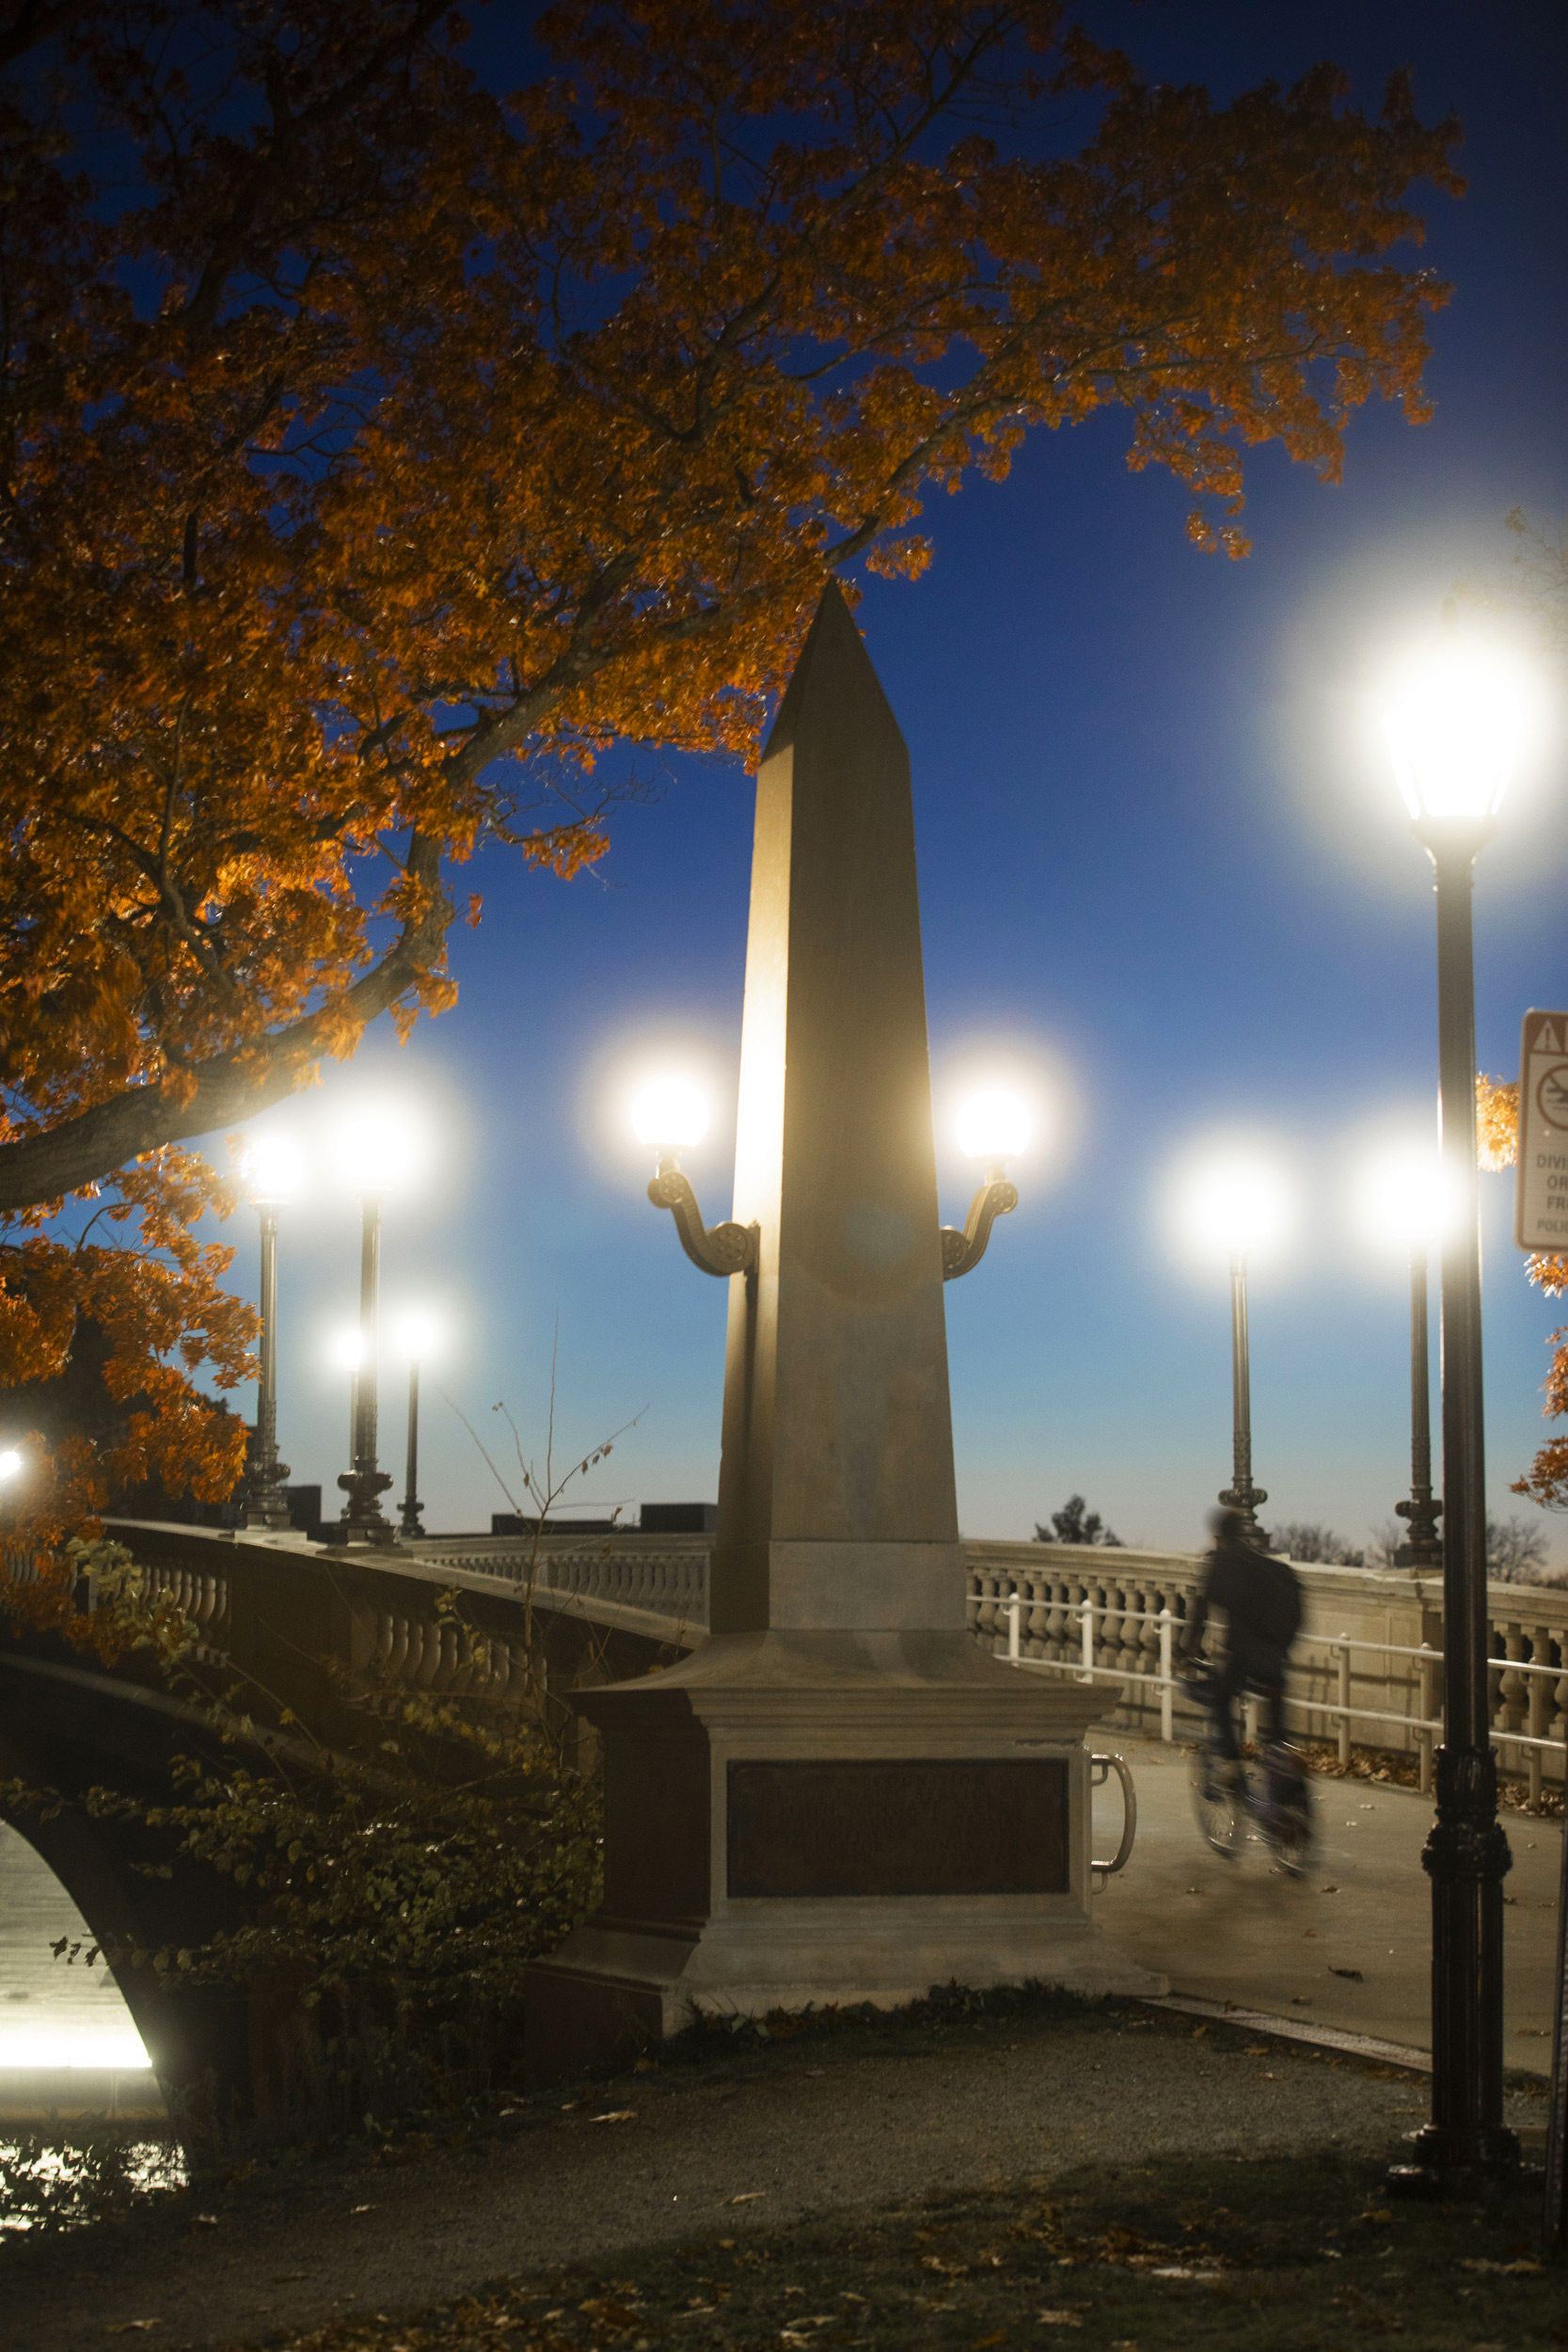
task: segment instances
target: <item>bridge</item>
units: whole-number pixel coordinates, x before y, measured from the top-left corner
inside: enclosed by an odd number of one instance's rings
[[[382,1553],[166,1523],[116,1521],[108,1532],[132,1549],[150,1590],[168,1596],[191,1623],[214,1683],[248,1684],[276,1725],[291,1716],[326,1748],[353,1753],[375,1735],[388,1689],[424,1692],[505,1714],[541,1670],[553,1694],[642,1675],[706,1641],[708,1537],[638,1532],[435,1536]],[[1038,1544],[974,1541],[964,1548],[973,1638],[1025,1672],[1091,1677],[1104,1689],[1107,1723],[1136,1739],[1180,1740],[1196,1720],[1172,1669],[1175,1642],[1201,1565],[1189,1555]],[[205,1712],[174,1697],[135,1654],[111,1670],[55,1641],[30,1637],[0,1647],[0,1774],[78,1797],[102,1785],[153,1804],[169,1795],[174,1758],[220,1752]],[[1441,1699],[1441,1593],[1437,1579],[1306,1565],[1307,1618],[1288,1700],[1293,1730],[1312,1740],[1409,1753],[1425,1786]],[[235,1889],[207,1871],[149,1878],[147,1839],[69,1807],[49,1820],[20,1810],[13,1823],[55,1873],[94,1936],[144,1950],[201,1942],[240,1917]],[[1492,1588],[1494,1732],[1502,1766],[1534,1803],[1562,1776],[1568,1712],[1568,1591],[1500,1584]],[[119,1989],[170,2100],[216,2099],[242,2117],[266,2106],[268,2064],[255,2003],[227,1990],[160,1990],[150,1969],[123,1968]],[[90,1612],[99,1597],[84,1576],[77,1604]]]

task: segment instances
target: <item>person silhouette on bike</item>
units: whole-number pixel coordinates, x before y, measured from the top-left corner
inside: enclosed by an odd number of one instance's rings
[[[1229,1508],[1214,1517],[1214,1542],[1194,1606],[1182,1628],[1181,1666],[1203,1683],[1202,1694],[1212,1717],[1213,1752],[1226,1766],[1239,1766],[1240,1752],[1233,1712],[1234,1699],[1249,1687],[1262,1693],[1267,1710],[1264,1739],[1274,1744],[1284,1740],[1284,1679],[1289,1652],[1300,1624],[1302,1608],[1299,1580],[1290,1562],[1271,1556],[1250,1538],[1243,1514]],[[1223,1608],[1227,1621],[1227,1655],[1222,1665],[1204,1672],[1203,1644],[1211,1608]]]

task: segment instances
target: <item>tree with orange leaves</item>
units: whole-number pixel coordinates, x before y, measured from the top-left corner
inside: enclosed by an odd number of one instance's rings
[[[914,578],[929,560],[922,501],[975,470],[1000,479],[1025,432],[1124,409],[1132,466],[1164,465],[1192,490],[1196,544],[1240,555],[1243,451],[1272,439],[1332,480],[1348,414],[1374,395],[1423,418],[1424,318],[1446,290],[1389,254],[1419,234],[1413,183],[1453,190],[1454,122],[1423,127],[1401,78],[1369,119],[1331,66],[1215,107],[1201,89],[1151,85],[1088,36],[1070,0],[582,0],[537,21],[551,71],[502,103],[464,65],[462,23],[438,0],[87,0],[70,8],[14,4],[1,32],[3,173],[0,643],[0,1381],[16,1387],[60,1371],[81,1316],[113,1327],[108,1386],[150,1401],[136,1424],[147,1461],[212,1493],[233,1479],[241,1442],[194,1384],[244,1377],[245,1315],[221,1307],[222,1256],[178,1236],[218,1181],[180,1147],[275,1104],[386,1012],[401,1028],[453,1000],[443,954],[461,866],[485,841],[569,876],[605,844],[594,762],[617,739],[749,755],[826,577],[856,562]],[[60,1237],[63,1203],[121,1218],[122,1250]],[[1037,152],[1068,99],[1091,127],[1078,153]],[[90,1504],[105,1472],[94,1455],[55,1500]]]

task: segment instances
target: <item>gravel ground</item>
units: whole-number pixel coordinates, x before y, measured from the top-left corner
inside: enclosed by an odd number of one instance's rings
[[[412,2136],[379,2152],[260,2169],[156,2211],[47,2243],[12,2245],[0,2258],[7,2341],[38,2352],[69,2352],[109,2332],[131,2332],[164,2352],[257,2342],[349,2314],[432,2305],[493,2279],[724,2232],[742,2241],[847,2209],[1046,2178],[1089,2162],[1134,2163],[1180,2154],[1237,2159],[1311,2149],[1383,2158],[1426,2116],[1427,2086],[1420,2077],[1130,2006],[1098,2010],[1042,1995],[973,2014],[816,2030],[764,2045],[729,2043],[605,2083],[531,2099],[491,2125]],[[1528,2129],[1543,2120],[1539,2092],[1513,2096],[1510,2121]]]

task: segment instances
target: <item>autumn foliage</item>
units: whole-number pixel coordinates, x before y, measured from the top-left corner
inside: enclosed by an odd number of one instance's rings
[[[504,102],[468,71],[463,23],[438,0],[94,0],[15,10],[1,30],[0,366],[0,1370],[11,1432],[28,1427],[27,1386],[62,1371],[85,1319],[113,1334],[108,1385],[129,1402],[125,1459],[59,1454],[50,1515],[70,1517],[140,1460],[209,1494],[232,1481],[240,1438],[196,1386],[245,1378],[247,1317],[222,1295],[223,1257],[183,1231],[218,1182],[177,1149],[279,1100],[386,1012],[402,1027],[453,1002],[444,951],[463,864],[488,843],[568,877],[605,847],[597,762],[620,739],[749,755],[827,574],[856,563],[912,578],[929,562],[924,503],[974,470],[1001,478],[1025,433],[1121,410],[1132,467],[1163,466],[1189,488],[1197,545],[1241,554],[1243,454],[1271,439],[1333,480],[1348,415],[1374,396],[1423,417],[1424,318],[1445,289],[1390,253],[1419,235],[1415,183],[1452,190],[1453,122],[1424,128],[1400,78],[1369,119],[1331,66],[1216,107],[1200,89],[1146,84],[1056,0],[582,0],[537,21],[548,71]]]

